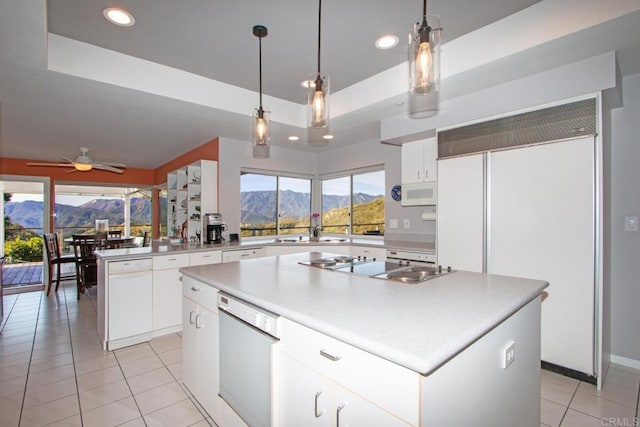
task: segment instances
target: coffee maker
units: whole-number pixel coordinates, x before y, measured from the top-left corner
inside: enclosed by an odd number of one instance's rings
[[[220,213],[206,213],[203,218],[205,233],[205,243],[210,244],[218,244],[223,242],[222,232],[227,229],[226,224],[223,223],[222,216]]]

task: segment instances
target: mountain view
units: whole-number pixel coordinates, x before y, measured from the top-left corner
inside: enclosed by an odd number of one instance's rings
[[[275,222],[276,191],[250,191],[241,193],[241,222],[246,223],[253,223],[267,221]],[[302,193],[289,190],[280,191],[281,195],[280,205],[288,208],[284,211],[280,211],[281,218],[300,218],[309,216],[310,200],[310,193]],[[350,203],[350,196],[346,195],[342,196],[334,195],[323,195],[322,204],[324,212],[332,209],[348,207]],[[353,199],[354,205],[369,202],[382,196],[371,195],[362,193],[353,193]]]
[[[241,236],[275,235],[276,220],[275,215],[276,191],[251,191],[241,193]],[[359,234],[384,232],[384,197],[380,195],[372,195],[361,193],[353,193],[353,223],[352,234]],[[310,225],[310,194],[288,191],[281,191],[281,206],[287,206],[286,210],[280,210],[280,234],[295,234],[306,233]],[[349,214],[350,196],[324,195],[322,200],[323,210],[322,217],[323,231],[330,233],[342,233],[349,222]]]
[[[78,206],[55,204],[56,227],[70,229],[85,227],[93,227],[96,219],[108,219],[111,226],[124,224],[123,201],[118,199],[96,199]],[[241,227],[246,230],[253,229],[275,229],[275,214],[276,192],[272,191],[241,192]],[[290,229],[291,233],[305,232],[309,225],[310,194],[287,190],[281,192],[281,206],[288,207],[280,212],[280,222],[283,229]],[[353,233],[369,231],[384,225],[384,196],[359,193],[353,193],[354,208],[353,217],[354,224],[377,224],[377,226],[354,227]],[[322,221],[326,232],[342,232],[349,221],[350,196],[324,195],[322,202],[324,212]],[[42,229],[43,203],[38,201],[25,201],[23,202],[6,202],[5,213],[13,222],[27,228]],[[151,200],[144,198],[131,198],[131,225],[151,224],[152,213]],[[160,224],[166,224],[166,213],[162,210]],[[162,199],[160,204],[166,206],[166,200]],[[250,230],[241,235],[252,235]],[[43,232],[35,230],[39,235]]]
[[[119,225],[124,223],[124,214],[123,209],[124,201],[116,199],[96,199],[81,205],[75,206],[55,203],[56,227],[72,228],[77,227],[89,227],[94,226],[97,219],[108,219],[111,225]],[[43,202],[37,201],[25,201],[23,202],[6,202],[5,207],[5,215],[11,218],[11,222],[18,224],[26,228],[43,228]],[[131,198],[131,224],[151,224],[152,213],[150,200],[145,198]]]

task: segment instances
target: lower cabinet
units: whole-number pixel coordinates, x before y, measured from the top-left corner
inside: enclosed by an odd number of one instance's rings
[[[178,269],[189,265],[189,254],[176,254],[174,255],[166,255],[153,257],[153,327],[154,335],[161,335],[168,333],[179,331],[182,326],[182,317],[181,296],[182,292],[181,283],[181,274]]]
[[[280,427],[309,426],[372,426],[389,427],[410,425],[332,381],[285,354],[280,353]]]
[[[280,318],[279,366],[280,414],[281,426],[391,426],[418,425],[420,404],[419,375],[414,372],[284,318]]]
[[[218,419],[219,366],[218,317],[216,299],[217,290],[196,281],[188,277],[184,277],[182,285],[183,294],[182,301],[183,335],[182,370],[182,380],[185,385],[212,418]]]
[[[263,248],[255,248],[253,249],[243,249],[222,251],[222,263],[227,262],[240,261],[246,259],[251,259],[266,256],[266,250]]]

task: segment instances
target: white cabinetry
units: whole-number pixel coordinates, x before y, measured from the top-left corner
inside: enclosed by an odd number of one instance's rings
[[[440,161],[439,169],[438,230],[438,262],[459,269],[482,271],[483,263],[488,273],[545,280],[551,284],[546,290],[547,296],[542,305],[542,360],[598,377],[599,369],[593,355],[601,352],[597,347],[595,301],[594,297],[598,292],[595,279],[597,249],[596,244],[597,185],[594,154],[596,150],[593,136],[578,139],[484,154],[484,168],[481,155]],[[486,210],[482,205],[486,194]]]
[[[431,138],[426,140],[416,141],[403,144],[401,150],[401,164],[402,170],[401,175],[403,184],[420,182],[433,181],[437,181],[437,164],[436,160],[438,155],[437,142],[437,138]]]
[[[185,276],[182,283],[183,323],[183,334],[182,381],[211,417],[218,420],[218,399],[219,383],[218,362],[219,358],[218,339],[218,315],[216,303],[217,290]]]
[[[262,257],[266,255],[266,252],[264,248],[256,248],[252,249],[244,249],[224,251],[222,253],[222,262],[230,262]]]
[[[167,176],[167,196],[168,200],[167,213],[167,235],[180,237],[180,230],[189,241],[198,241],[198,234],[202,239],[202,214],[217,211],[217,161],[201,160],[171,172]]]
[[[484,154],[478,154],[469,156],[453,158],[439,161],[438,170],[438,187],[437,232],[437,254],[439,264],[461,270],[483,272],[484,264],[483,252],[484,244],[483,229],[484,217],[483,160]]]
[[[393,426],[398,425],[418,425],[420,396],[418,374],[288,320],[281,318],[280,417],[282,426],[317,425],[333,425],[339,416],[341,425]]]
[[[364,399],[331,381],[317,372],[285,354],[280,354],[281,377],[280,382],[280,396],[281,400],[280,417],[280,427],[307,426],[311,427],[316,426],[350,425],[359,426],[408,426],[408,424],[370,403]]]
[[[181,299],[181,274],[178,269],[189,265],[189,254],[177,254],[157,256],[153,257],[153,327],[154,335],[163,335],[167,333],[178,331],[182,328]]]
[[[190,260],[189,266],[196,266],[212,264],[221,263],[222,261],[222,251],[207,251],[205,252],[197,252],[189,254]]]

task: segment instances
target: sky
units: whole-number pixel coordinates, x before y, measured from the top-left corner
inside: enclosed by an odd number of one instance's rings
[[[384,194],[385,182],[385,176],[384,171],[380,171],[358,175],[355,175],[354,184],[354,191],[372,195],[379,195]],[[241,177],[241,187],[243,191],[271,191],[275,190],[276,184],[276,177],[274,176],[251,174],[243,174]],[[343,177],[341,178],[323,180],[323,190],[324,194],[335,195],[350,195],[349,177]],[[281,190],[290,190],[303,193],[310,193],[309,181],[305,179],[286,178],[280,177],[280,186]]]

